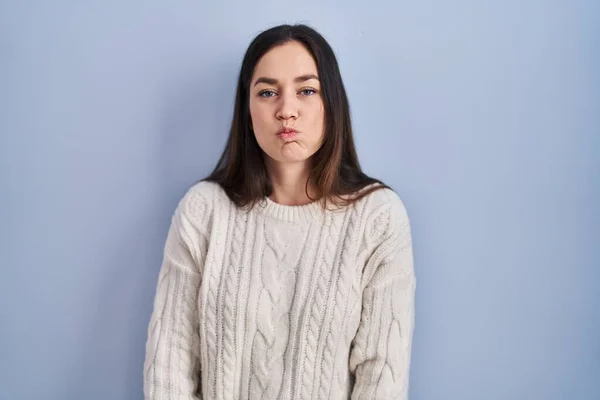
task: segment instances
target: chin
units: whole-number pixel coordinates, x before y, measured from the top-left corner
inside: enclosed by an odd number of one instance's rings
[[[308,160],[311,156],[311,154],[300,153],[298,154],[293,154],[282,152],[278,152],[275,154],[271,154],[270,157],[277,162],[282,163],[293,163],[304,162]]]
[[[306,162],[311,157],[297,156],[299,157],[287,156],[281,155],[275,160],[281,163],[295,163]]]
[[[291,145],[287,143],[284,147],[272,149],[268,152],[265,152],[271,159],[279,163],[296,163],[307,162],[317,151],[308,151],[306,149],[299,147],[287,147]],[[295,144],[290,146],[296,146]]]

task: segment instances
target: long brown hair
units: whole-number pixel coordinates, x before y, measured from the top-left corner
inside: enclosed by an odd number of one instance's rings
[[[272,187],[264,161],[264,155],[251,129],[251,122],[249,108],[249,90],[255,67],[263,55],[273,48],[291,41],[296,41],[304,45],[315,60],[321,84],[325,115],[325,131],[323,143],[312,157],[312,168],[305,189],[308,197],[308,183],[313,183],[318,197],[311,200],[321,200],[324,208],[329,200],[337,206],[345,206],[351,204],[376,190],[389,187],[380,181],[366,175],[361,169],[358,159],[353,137],[349,104],[335,55],[331,47],[321,34],[310,27],[301,25],[280,25],[261,32],[250,44],[244,57],[238,79],[233,116],[228,139],[224,150],[213,172],[204,180],[218,183],[238,207],[254,204],[272,193]]]

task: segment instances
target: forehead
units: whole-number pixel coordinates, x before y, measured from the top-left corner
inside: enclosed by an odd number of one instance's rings
[[[292,80],[298,76],[309,74],[313,74],[317,75],[317,66],[312,56],[306,48],[298,42],[292,41],[273,48],[263,55],[257,64],[255,69],[253,78],[266,76],[270,78],[281,80]]]

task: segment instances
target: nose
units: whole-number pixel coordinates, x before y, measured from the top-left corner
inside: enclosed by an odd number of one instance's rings
[[[285,95],[280,96],[279,106],[277,110],[277,118],[285,120],[298,117],[298,100],[295,95],[295,93],[291,94]]]

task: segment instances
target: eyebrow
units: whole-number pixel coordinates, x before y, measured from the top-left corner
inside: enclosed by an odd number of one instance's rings
[[[272,85],[276,85],[278,82],[278,80],[273,78],[265,77],[259,77],[254,84],[254,86],[258,85],[260,83],[264,83]],[[318,80],[320,79],[315,75],[313,74],[305,74],[300,76],[299,76],[294,79],[294,82],[298,83],[313,79]]]

